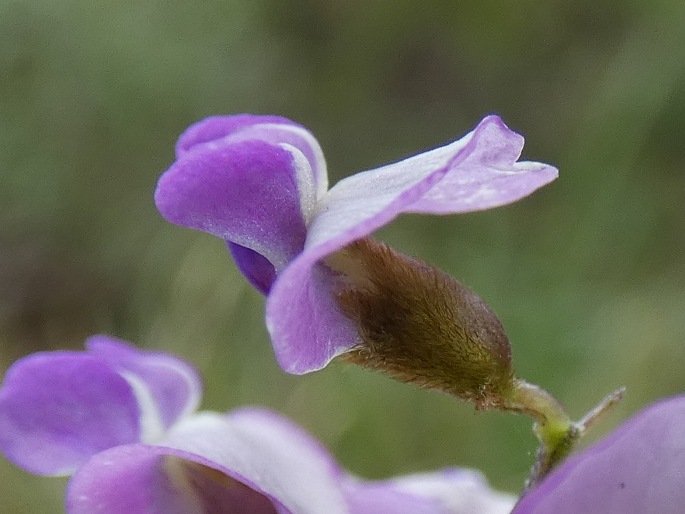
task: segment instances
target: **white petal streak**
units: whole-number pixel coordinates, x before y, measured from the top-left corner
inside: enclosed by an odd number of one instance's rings
[[[281,143],[280,146],[291,153],[293,157],[293,162],[296,173],[296,180],[298,192],[300,200],[300,207],[306,225],[308,226],[313,215],[316,202],[316,187],[313,180],[312,169],[309,161],[301,151],[295,147],[285,143]]]
[[[140,409],[140,426],[141,442],[151,443],[160,439],[164,433],[164,428],[160,412],[151,390],[145,382],[133,373],[121,370],[119,374],[128,382],[132,389]]]

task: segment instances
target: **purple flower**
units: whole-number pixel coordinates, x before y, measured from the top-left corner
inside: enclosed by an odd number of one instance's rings
[[[641,514],[645,513],[678,514],[683,512],[685,503],[685,396],[680,396],[653,404],[622,425],[603,440],[568,460],[553,472],[538,486],[525,495],[514,510],[514,514],[577,514]]]
[[[194,370],[182,361],[166,354],[139,351],[118,340],[99,335],[86,341],[87,352],[55,352],[34,354],[15,363],[7,373],[0,391],[0,451],[13,463],[30,472],[42,475],[73,475],[67,488],[66,504],[68,513],[153,514],[224,513],[370,513],[507,513],[515,502],[510,496],[492,492],[478,473],[465,470],[447,470],[439,473],[416,475],[383,482],[365,482],[343,471],[322,446],[302,430],[277,414],[258,408],[240,408],[227,414],[196,412],[202,387]]]
[[[266,321],[280,365],[291,373],[304,373],[324,367],[331,359],[353,348],[359,341],[356,326],[340,310],[336,302],[335,273],[321,261],[356,240],[363,238],[403,213],[451,214],[483,210],[517,201],[557,177],[557,169],[545,164],[517,160],[523,147],[523,137],[509,130],[497,116],[486,116],[472,132],[455,142],[387,166],[349,176],[328,190],[326,164],[317,140],[303,127],[281,117],[238,115],[208,118],[190,127],[180,138],[176,148],[177,160],[160,179],[155,196],[157,207],[165,218],[176,224],[202,230],[224,239],[242,273],[260,292],[267,294]]]

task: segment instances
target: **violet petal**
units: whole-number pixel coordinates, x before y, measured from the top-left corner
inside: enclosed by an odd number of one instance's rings
[[[348,350],[358,342],[357,326],[339,310],[335,297],[336,281],[333,272],[321,264],[313,263],[308,266],[300,265],[289,268],[275,282],[267,299],[266,308],[266,324],[271,337],[276,357],[282,369],[290,373],[301,374],[320,369],[336,356]]]
[[[525,495],[514,510],[514,514],[540,514],[552,512],[556,514],[641,514],[645,513],[674,514],[682,513],[685,500],[685,395],[656,403],[637,414],[601,441],[569,459],[553,472],[538,486]]]
[[[132,389],[126,381],[99,358],[74,352],[52,352],[34,354],[16,362],[7,372],[0,393],[0,448],[8,459],[29,472],[48,475],[69,475],[94,454],[111,447],[138,441],[140,428],[138,404]]]
[[[191,414],[198,408],[201,398],[202,390],[200,378],[194,368],[180,359],[165,353],[138,350],[121,340],[108,336],[99,335],[91,337],[86,341],[85,346],[90,353],[100,358],[127,379],[138,399],[142,414],[143,433],[141,437],[141,441],[151,441],[161,436],[163,432],[181,417]]]
[[[313,174],[312,178],[318,198],[326,192],[328,188],[326,164],[323,153],[318,142],[306,128],[283,117],[245,114],[225,116],[211,116],[192,125],[181,135],[176,146],[177,157],[180,158],[190,151],[247,140],[258,140],[277,145],[284,143],[292,146],[301,151],[309,162]]]
[[[248,140],[234,143],[217,144],[187,153],[164,173],[158,183],[155,198],[158,209],[167,220],[180,225],[208,232],[223,239],[251,249],[265,257],[279,271],[303,248],[306,232],[297,177],[306,163],[290,150],[261,141]]]
[[[267,295],[272,285],[276,278],[276,272],[273,265],[264,257],[258,253],[248,248],[234,243],[228,242],[228,248],[238,268],[252,286],[256,288],[261,294]]]

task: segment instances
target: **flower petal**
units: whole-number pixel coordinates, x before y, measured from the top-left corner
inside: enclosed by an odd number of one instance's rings
[[[199,407],[202,390],[201,381],[195,369],[185,362],[168,354],[138,350],[121,340],[112,337],[100,335],[89,338],[85,344],[90,353],[100,358],[128,380],[138,399],[142,415],[142,441],[151,441],[160,437],[162,433],[181,417],[191,414]]]
[[[328,189],[327,169],[323,153],[318,142],[310,132],[302,126],[283,117],[245,114],[238,115],[209,117],[190,126],[180,137],[176,147],[177,158],[180,158],[188,152],[204,147],[221,145],[248,140],[258,140],[277,145],[285,143],[294,147],[304,154],[310,165],[313,174],[312,179],[315,185],[317,198],[321,197]]]
[[[121,446],[96,455],[81,468],[70,481],[67,492],[67,511],[71,514],[198,514],[221,514],[229,512],[239,514],[277,514],[276,507],[269,498],[227,475],[219,474],[201,457],[169,448],[137,444]]]
[[[302,250],[306,234],[306,229],[298,188],[298,176],[302,174],[301,166],[307,163],[291,150],[264,142],[251,140],[225,143],[220,139],[218,143],[200,145],[199,149],[186,153],[163,174],[159,181],[155,195],[156,204],[162,215],[173,223],[204,231],[262,254],[278,271]]]
[[[91,456],[110,447],[139,441],[139,411],[135,396],[128,382],[98,358],[74,352],[36,353],[17,362],[8,370],[0,392],[0,448],[8,459],[29,472],[50,475],[69,475]]]
[[[243,408],[226,415],[202,413],[185,420],[171,430],[163,444],[168,447],[203,457],[211,466],[278,501],[291,512],[301,514],[334,514],[347,512],[346,502],[340,489],[338,476],[341,472],[326,450],[299,428],[283,418],[271,412],[254,408]]]
[[[320,369],[336,356],[348,350],[358,342],[357,330],[353,322],[341,312],[336,302],[334,289],[336,281],[334,274],[323,265],[298,259],[276,281],[267,299],[266,308],[266,324],[271,337],[276,357],[282,369],[290,373],[301,374]]]
[[[318,202],[315,218],[308,230],[306,248],[307,252],[315,250],[328,254],[353,241],[369,234],[404,212],[461,213],[487,209],[515,201],[554,179],[559,174],[555,168],[541,163],[516,162],[523,146],[523,138],[507,128],[498,116],[488,116],[469,134],[450,144],[380,168],[356,174],[340,181]]]
[[[520,200],[558,177],[558,170],[548,164],[525,161],[517,162],[524,145],[524,138],[511,130],[496,116],[489,116],[482,121],[476,129],[478,135],[469,143],[466,156],[457,156],[449,165],[449,170],[441,180],[407,208],[404,212],[442,214],[463,213],[490,209]]]
[[[411,495],[424,501],[431,501],[432,509],[427,512],[443,512],[447,514],[509,514],[516,501],[515,496],[494,491],[489,486],[481,473],[472,470],[451,468],[435,473],[421,473],[400,477],[386,481],[366,483],[363,487],[371,491],[357,491],[357,495],[386,493]],[[405,508],[405,510],[393,510],[393,512],[413,512]]]
[[[322,368],[334,357],[348,350],[358,342],[356,330],[338,311],[334,301],[322,285],[319,261],[353,241],[369,234],[404,212],[463,212],[491,207],[515,200],[556,177],[556,170],[548,166],[529,163],[515,163],[523,142],[521,137],[508,130],[498,117],[491,116],[484,119],[473,131],[454,143],[407,159],[394,164],[348,177],[337,184],[319,202],[308,230],[304,251],[282,273],[274,283],[267,302],[266,319],[278,360],[286,371],[299,374]]]
[[[269,292],[271,287],[276,278],[276,272],[272,264],[264,257],[258,253],[248,248],[234,243],[228,242],[227,246],[238,268],[252,286],[266,296]]]
[[[685,502],[685,395],[654,404],[630,419],[602,441],[592,446],[565,462],[537,487],[525,495],[514,510],[515,514],[553,513],[558,514],[640,514],[650,512],[665,514],[682,513]]]
[[[362,482],[352,484],[346,480],[345,485],[350,512],[357,514],[374,514],[386,512],[396,514],[452,514],[440,507],[438,503],[432,499],[387,487],[381,483],[366,483]]]

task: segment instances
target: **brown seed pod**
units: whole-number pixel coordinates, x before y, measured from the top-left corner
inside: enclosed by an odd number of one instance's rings
[[[472,402],[480,409],[501,407],[512,386],[513,378],[510,343],[499,320],[479,297],[452,277],[424,263],[401,254],[384,244],[365,238],[350,245],[325,261],[340,274],[338,302],[341,309],[357,326],[361,343],[341,357],[349,362],[387,373],[399,380],[442,391]]]

